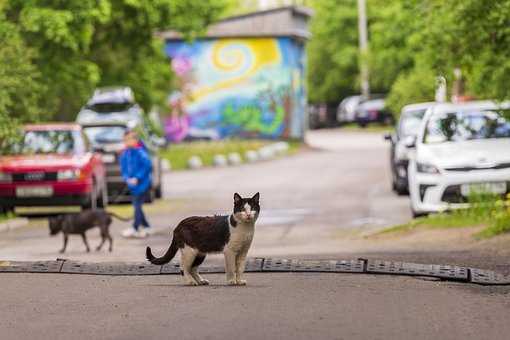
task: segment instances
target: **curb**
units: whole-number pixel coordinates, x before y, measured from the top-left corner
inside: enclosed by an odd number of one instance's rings
[[[342,273],[388,275],[431,277],[447,281],[461,282],[482,285],[510,285],[510,275],[504,275],[493,271],[474,268],[446,265],[422,264],[361,259],[353,260],[312,260],[261,258],[251,258],[247,261],[245,271],[262,273],[289,272]],[[179,264],[174,262],[162,266],[150,264],[146,262],[138,263],[113,262],[105,263],[81,262],[63,259],[58,259],[54,261],[0,261],[0,273],[53,273],[99,275],[123,276],[132,275],[177,275],[181,273]],[[199,268],[201,273],[224,273],[224,266],[203,266]]]
[[[220,154],[214,155],[212,167],[236,166],[247,163],[252,163],[260,161],[266,161],[274,159],[278,157],[286,155],[289,149],[289,144],[285,141],[281,141],[269,144],[262,147],[257,150],[247,150],[243,158],[238,152],[233,152],[226,155]],[[193,154],[187,161],[187,170],[196,170],[211,167],[205,165],[201,157]]]

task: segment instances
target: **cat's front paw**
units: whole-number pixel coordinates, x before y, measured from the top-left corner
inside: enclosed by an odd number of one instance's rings
[[[237,285],[239,285],[243,286],[247,285],[247,281],[245,280],[237,280]]]

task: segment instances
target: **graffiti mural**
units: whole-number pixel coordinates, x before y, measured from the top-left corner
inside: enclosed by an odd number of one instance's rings
[[[204,39],[189,43],[181,41],[167,41],[166,52],[171,59],[171,66],[178,79],[177,90],[169,96],[168,105],[169,114],[164,125],[168,140],[177,142],[187,139],[217,139],[231,136],[273,138],[299,138],[303,137],[304,111],[306,100],[304,85],[304,52],[303,45],[289,38],[245,38],[241,39]]]

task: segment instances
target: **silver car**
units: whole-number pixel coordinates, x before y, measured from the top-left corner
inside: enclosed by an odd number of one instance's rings
[[[85,106],[79,112],[76,120],[79,124],[102,123],[111,123],[120,122],[125,123],[131,128],[139,125],[143,123],[143,110],[135,101],[133,91],[128,87],[105,87],[96,89],[94,93]]]

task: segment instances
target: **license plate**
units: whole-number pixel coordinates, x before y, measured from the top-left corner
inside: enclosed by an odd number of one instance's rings
[[[101,157],[101,158],[104,163],[114,163],[115,161],[115,156],[111,154],[103,154]]]
[[[19,197],[49,197],[53,195],[53,188],[50,186],[31,186],[29,187],[17,187],[16,190],[16,196]]]
[[[464,196],[468,196],[472,193],[484,193],[501,194],[505,194],[507,190],[507,182],[490,182],[488,183],[483,183],[467,184],[461,185],[461,194]]]

